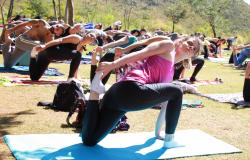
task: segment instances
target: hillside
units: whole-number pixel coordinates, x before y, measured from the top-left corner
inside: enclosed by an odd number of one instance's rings
[[[159,28],[169,31],[172,31],[174,20],[175,26],[175,31],[189,34],[195,32],[202,32],[210,36],[231,36],[238,35],[242,41],[250,41],[250,19],[248,18],[250,14],[250,6],[242,0],[211,0],[209,1],[203,0],[130,0],[74,0],[74,18],[76,22],[100,22],[105,25],[109,25],[116,20],[121,20],[124,25],[123,29],[145,28],[149,30],[153,30]],[[13,15],[19,14],[24,15],[27,17],[33,17],[39,14],[46,19],[50,18],[54,16],[53,5],[52,0],[15,0],[14,3]],[[58,13],[58,2],[61,1],[61,12],[63,16],[66,0],[55,0],[57,8],[57,15]],[[4,7],[4,15],[7,16],[9,6],[9,2],[6,1]],[[183,11],[183,15],[179,14]]]

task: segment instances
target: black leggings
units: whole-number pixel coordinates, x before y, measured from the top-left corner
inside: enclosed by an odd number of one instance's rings
[[[202,68],[204,64],[205,61],[203,60],[205,59],[199,58],[198,57],[192,60],[192,65],[195,65],[196,64],[194,71],[191,77],[190,76],[190,80],[195,80],[196,77],[199,72]],[[174,79],[179,79],[180,75],[184,68],[183,64],[182,66],[177,69],[175,69],[174,75]]]
[[[80,64],[81,60],[81,56],[82,54],[76,50],[73,49],[65,46],[66,47],[62,47],[54,46],[49,48],[48,48],[41,52],[36,56],[38,56],[36,60],[36,58],[31,58],[30,61],[29,72],[30,70],[30,76],[31,80],[39,80],[47,68],[49,64],[53,61],[71,60],[69,73],[68,77],[70,78],[75,76],[74,75],[76,72]]]
[[[209,57],[209,53],[208,48],[205,44],[203,47],[204,51],[204,58],[208,59],[207,58]]]
[[[250,102],[250,79],[249,78],[245,78],[243,89],[243,97],[245,102]]]
[[[87,108],[83,122],[82,135],[82,140],[85,145],[90,146],[96,145],[100,141],[111,131],[123,115],[127,112],[132,111],[136,111],[145,109],[150,108],[158,104],[163,102],[168,101],[168,104],[166,112],[166,128],[165,133],[170,134],[174,133],[177,125],[181,109],[182,99],[183,94],[181,90],[177,87],[173,85],[168,83],[146,84],[142,84],[138,82],[128,81],[123,81],[115,84],[106,92],[100,104],[98,100],[90,100],[87,104]]]

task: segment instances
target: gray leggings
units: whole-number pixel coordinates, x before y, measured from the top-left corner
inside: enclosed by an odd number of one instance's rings
[[[12,51],[10,42],[3,45],[3,51],[2,49],[3,54],[4,64],[5,67],[10,68],[18,63],[21,58],[25,55],[25,53],[29,52],[29,55],[34,46],[38,45],[40,43],[37,43],[31,40],[26,40],[28,39],[23,37],[25,36],[20,35],[20,36],[16,38],[15,43],[15,47],[13,51]]]

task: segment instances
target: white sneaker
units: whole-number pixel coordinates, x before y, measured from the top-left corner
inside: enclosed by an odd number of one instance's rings
[[[90,88],[90,90],[94,91],[100,94],[106,93],[105,92],[105,87],[102,82],[101,79],[101,78],[103,74],[102,72],[96,72],[96,73],[92,81]]]

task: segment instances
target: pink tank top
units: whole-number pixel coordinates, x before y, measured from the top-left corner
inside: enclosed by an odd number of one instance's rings
[[[173,62],[170,61],[159,56],[155,55],[156,56],[152,56],[146,59],[145,62],[136,66],[125,74],[119,81],[136,81],[144,84],[159,83],[167,83],[172,81],[173,79],[174,70],[174,66]]]

